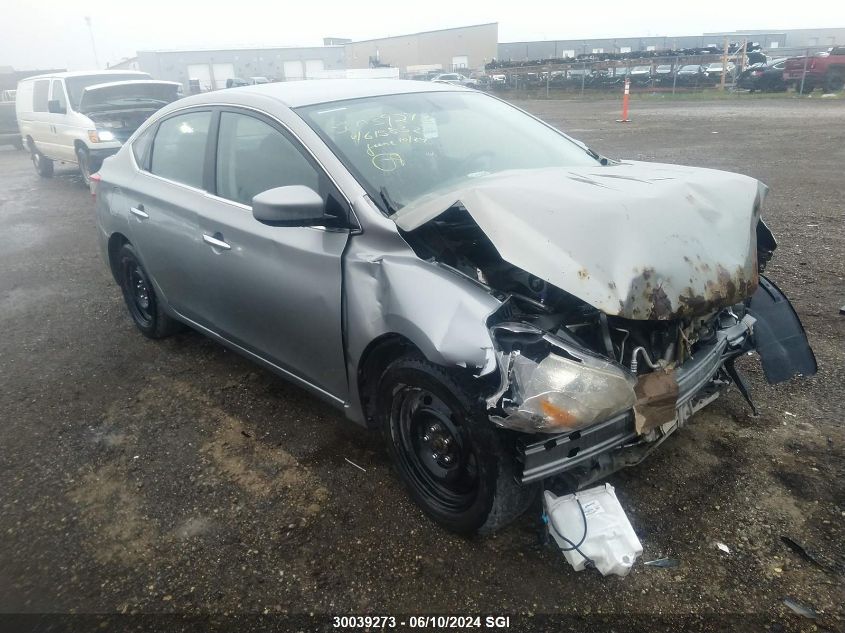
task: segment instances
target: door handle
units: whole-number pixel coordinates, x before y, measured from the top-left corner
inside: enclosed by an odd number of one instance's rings
[[[149,215],[145,212],[143,204],[140,204],[136,207],[130,207],[130,213],[142,219],[148,219]]]
[[[232,247],[222,239],[222,235],[220,233],[216,233],[214,237],[203,233],[203,241],[212,246],[224,250],[228,250]]]

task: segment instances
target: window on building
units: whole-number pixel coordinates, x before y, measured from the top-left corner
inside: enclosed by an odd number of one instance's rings
[[[592,51],[593,54],[599,54],[604,53],[604,49],[602,48],[593,48]]]
[[[208,134],[211,118],[211,112],[203,111],[178,115],[164,120],[160,124],[153,143],[150,172],[156,175],[184,184],[198,188],[203,188],[203,172]]]
[[[774,41],[770,43],[769,48],[771,49],[775,49],[779,47],[779,42],[775,41]]]
[[[283,133],[266,123],[252,116],[226,112],[222,112],[220,121],[217,156],[217,195],[246,205],[251,205],[253,196],[273,188],[294,185],[302,185],[319,191],[319,175],[316,169]]]
[[[650,45],[646,47],[646,51],[654,51],[656,50],[656,46],[652,45]]]
[[[632,49],[628,46],[622,46],[624,47],[620,47],[620,53],[630,53]]]

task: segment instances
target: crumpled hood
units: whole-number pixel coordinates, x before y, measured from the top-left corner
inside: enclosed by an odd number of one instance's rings
[[[449,192],[429,195],[402,208],[391,217],[403,231],[412,231],[460,202],[506,261],[587,302],[607,314],[638,320],[665,319],[707,312],[742,301],[757,287],[756,232],[760,204],[768,188],[757,180],[742,175],[708,169],[632,161],[604,166],[511,171],[479,178]]]

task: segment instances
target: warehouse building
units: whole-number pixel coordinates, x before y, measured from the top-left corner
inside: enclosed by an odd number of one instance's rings
[[[392,77],[419,72],[481,69],[497,55],[498,24],[490,23],[355,42],[345,38],[333,37],[324,38],[324,46],[180,51],[176,50],[138,51],[137,56],[112,65],[113,69],[138,70],[149,73],[157,79],[181,82],[187,92],[206,91],[226,87],[227,80],[259,78],[283,81],[340,77],[382,76]]]
[[[464,69],[470,70],[483,69],[484,65],[496,57],[498,40],[498,23],[487,23],[478,25],[423,32],[406,35],[345,43],[346,64],[348,68],[364,68],[386,65],[399,69],[402,74],[437,70],[448,72]]]
[[[116,69],[142,70],[157,79],[181,82],[187,92],[212,90],[226,87],[227,80],[236,78],[264,78],[270,80],[298,80],[322,76],[325,71],[346,69],[343,44],[330,46],[180,51],[139,51],[137,57],[125,60],[110,67]]]

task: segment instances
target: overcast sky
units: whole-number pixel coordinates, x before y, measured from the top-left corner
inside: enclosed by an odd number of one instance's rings
[[[259,0],[207,0],[81,0],[0,0],[0,65],[10,65],[20,70],[38,68],[84,69],[94,67],[95,58],[84,16],[90,15],[100,66],[133,56],[137,50],[320,45],[324,36],[364,39],[487,22],[499,22],[499,42],[526,40],[659,35],[694,35],[712,31],[830,27],[845,27],[845,0],[815,0],[805,3],[789,0],[758,2],[747,0],[688,2],[673,0],[605,0],[590,2],[563,0],[555,2],[448,0],[373,2],[350,0],[273,1]]]

